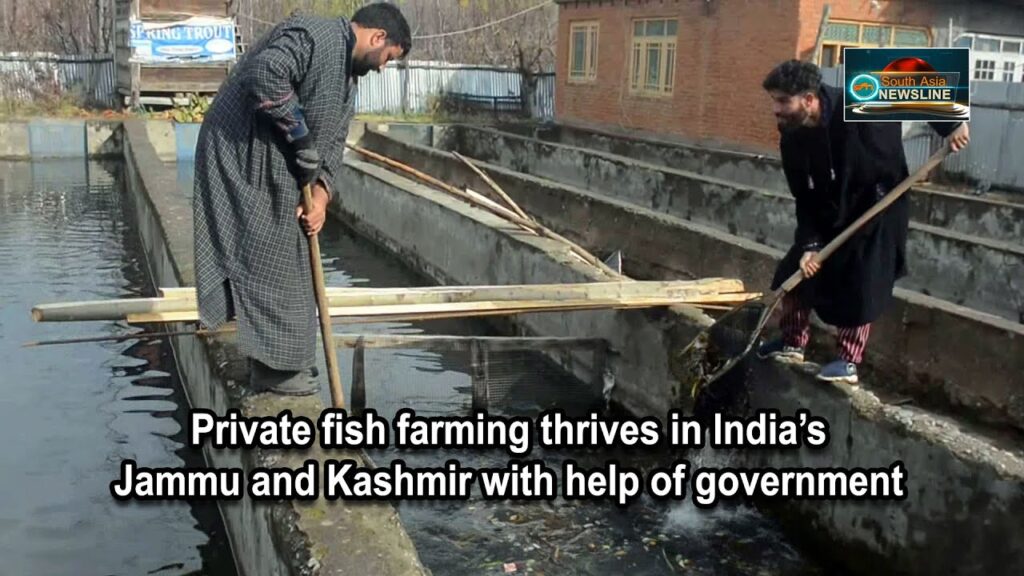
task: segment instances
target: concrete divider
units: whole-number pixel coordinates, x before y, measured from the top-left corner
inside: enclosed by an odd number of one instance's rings
[[[0,125],[0,159],[31,159],[31,152],[29,136],[29,128],[27,122],[2,122]]]
[[[614,279],[578,261],[563,244],[526,233],[495,216],[472,209],[462,201],[421,185],[412,184],[385,170],[350,157],[345,162],[354,169],[343,171],[343,191],[337,206],[348,223],[401,257],[407,263],[443,284],[491,285],[537,283],[542,278],[551,283],[608,281]],[[614,358],[609,364],[616,383],[611,399],[633,413],[655,413],[687,401],[668,365],[671,331],[664,328],[673,318],[690,317],[691,324],[679,324],[673,328],[687,330],[690,337],[696,336],[698,324],[709,320],[690,308],[675,308],[668,311],[647,311],[643,310],[529,314],[517,314],[517,322],[523,333],[608,339]],[[596,381],[592,352],[577,352],[565,357],[553,358],[584,382]],[[459,236],[438,235],[438,227],[459,232]]]
[[[545,141],[613,154],[665,167],[670,167],[736,183],[788,194],[788,188],[777,156],[705,147],[686,142],[564,124],[503,124],[498,127],[504,131]],[[1011,242],[1018,241],[1024,234],[1024,196],[1017,203],[987,196],[976,196],[953,192],[934,185],[920,185],[915,187],[910,195],[912,219],[920,223],[943,228],[958,233]]]
[[[440,147],[526,173],[552,179],[635,204],[640,207],[708,225],[780,249],[789,249],[796,224],[794,201],[789,194],[758,187],[746,186],[673,167],[669,168],[612,154],[509,134],[489,129],[460,125],[445,130]],[[1016,321],[1024,314],[1024,249],[1018,238],[1011,242],[984,239],[912,222],[908,240],[909,274],[898,285],[913,290],[926,291],[932,295]]]
[[[122,153],[120,138],[120,123],[100,120],[74,120],[38,118],[28,120],[0,122],[0,159],[21,160],[37,160],[83,158],[121,157]]]
[[[240,574],[361,574],[418,575],[427,574],[393,507],[386,502],[316,501],[255,502],[249,496],[237,501],[219,503]],[[176,168],[165,164],[150,141],[146,125],[140,121],[126,122],[126,177],[150,271],[157,286],[170,287],[194,285],[192,238],[193,230],[192,210],[188,199],[178,193]],[[230,408],[237,408],[245,417],[274,417],[286,409],[315,421],[324,407],[317,397],[290,399],[268,394],[252,394],[241,383],[248,380],[248,370],[231,338],[202,339],[194,337],[175,337],[170,340],[190,405],[223,414]],[[238,467],[247,474],[257,467],[299,468],[308,459],[318,460],[352,458],[365,467],[368,461],[361,454],[338,451],[326,453],[318,447],[305,451],[213,449],[203,446],[209,465],[219,468]]]
[[[767,155],[709,147],[686,142],[679,139],[644,137],[566,124],[535,125],[510,123],[498,125],[499,130],[552,143],[566,145],[613,154],[665,167],[670,167],[749,186],[784,192],[788,189],[778,158]]]
[[[824,386],[803,373],[753,361],[735,372],[747,377],[748,403],[753,409],[776,409],[789,416],[802,407],[830,421],[832,442],[825,449],[727,451],[722,465],[748,467],[885,467],[902,459],[908,473],[906,498],[893,503],[826,500],[787,501],[774,510],[789,529],[818,544],[827,557],[856,573],[959,574],[1015,573],[1024,569],[1024,550],[1004,544],[1024,536],[1019,517],[1024,511],[1024,460],[994,447],[991,443],[927,412],[882,404],[872,393],[854,388]],[[349,154],[343,174],[345,185],[335,204],[345,218],[436,280],[458,284],[567,282],[598,278],[595,272],[582,268],[558,246],[511,227],[498,218]],[[740,244],[721,242],[721,232],[703,230],[693,224],[493,166],[485,166],[523,208],[557,230],[592,248],[626,244],[647,270],[684,274],[671,266],[698,263],[696,275],[724,275],[720,263],[741,267],[761,261]],[[614,359],[618,396],[634,415],[664,418],[673,396],[661,377],[666,352],[682,346],[707,319],[681,309],[660,315],[650,311],[524,315],[524,327],[542,335],[605,336],[620,353]],[[371,131],[363,135],[362,145],[412,165],[454,185],[483,190],[482,184],[441,151],[391,140]]]
[[[893,307],[874,326],[866,361],[878,374],[870,379],[872,387],[909,396],[925,405],[956,411],[985,422],[1011,426],[1024,430],[1024,326],[917,293],[897,288]],[[713,228],[541,178],[525,175],[490,163],[483,166],[527,212],[560,233],[602,256],[623,249],[627,274],[644,279],[672,279],[719,276],[741,278],[749,289],[764,291],[783,252]],[[463,164],[444,151],[397,141],[368,129],[363,139],[365,146],[412,165],[456,186],[471,185],[475,190],[487,189]],[[811,351],[825,357],[833,355],[834,341],[830,332],[817,329]]]

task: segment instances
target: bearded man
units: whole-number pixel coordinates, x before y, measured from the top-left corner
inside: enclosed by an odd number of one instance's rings
[[[411,44],[409,25],[394,5],[380,3],[363,6],[350,19],[292,16],[274,27],[239,60],[217,94],[201,128],[196,150],[194,200],[195,271],[200,322],[212,330],[233,319],[237,321],[239,349],[250,361],[253,389],[291,395],[315,394],[319,389],[314,373],[317,332],[316,310],[306,235],[315,235],[323,226],[330,197],[340,193],[337,180],[350,121],[354,113],[356,79],[408,54]],[[312,191],[312,210],[304,210],[302,190],[308,184]]]
[[[795,243],[778,266],[771,286],[774,291],[799,268],[807,279],[782,299],[781,338],[761,345],[758,356],[785,362],[802,362],[810,334],[810,314],[813,309],[824,322],[838,328],[838,349],[836,358],[822,367],[817,377],[824,381],[857,383],[857,366],[861,364],[872,325],[890,302],[896,280],[905,275],[909,208],[906,194],[870,221],[822,264],[817,261],[817,252],[909,175],[903,148],[901,122],[844,122],[842,90],[822,83],[820,69],[812,64],[792,59],[779,65],[764,79],[763,88],[769,93],[781,136],[780,149],[783,169],[796,205]],[[939,134],[950,137],[951,150],[958,151],[970,142],[967,123],[930,123]]]

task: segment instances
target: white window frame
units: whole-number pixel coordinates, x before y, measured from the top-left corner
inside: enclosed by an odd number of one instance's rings
[[[971,42],[970,73],[972,80],[981,81],[1004,81],[1007,64],[1012,65],[1011,81],[1018,81],[1017,72],[1024,69],[1024,36],[1002,36],[979,33],[968,32],[956,37],[954,41],[968,40]],[[977,49],[979,39],[998,42],[996,51]],[[978,68],[978,61],[994,62],[994,68]],[[1004,51],[1009,46],[1014,46],[1017,50],[1012,52]],[[1024,81],[1021,77],[1019,81]]]

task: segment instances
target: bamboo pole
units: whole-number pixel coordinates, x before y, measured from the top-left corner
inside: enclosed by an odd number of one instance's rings
[[[613,277],[619,278],[621,275],[606,265],[585,249],[577,244],[541,225],[522,218],[510,209],[497,210],[479,202],[461,190],[403,163],[356,145],[346,144],[347,147],[367,157],[378,161],[388,166],[401,170],[478,207],[481,207],[515,224],[531,229],[539,235],[564,243],[588,263]]]

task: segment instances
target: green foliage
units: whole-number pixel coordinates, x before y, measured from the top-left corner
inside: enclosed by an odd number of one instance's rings
[[[189,103],[182,106],[175,106],[170,112],[170,117],[175,121],[179,123],[201,123],[209,109],[212,99],[210,96],[200,96],[196,94],[188,94]]]

